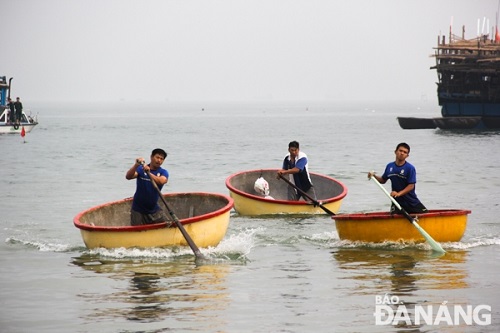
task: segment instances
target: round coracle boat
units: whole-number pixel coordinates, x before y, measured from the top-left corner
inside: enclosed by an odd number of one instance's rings
[[[186,239],[173,221],[167,221],[155,224],[136,226],[130,226],[130,213],[132,198],[108,203],[91,208],[80,213],[74,218],[74,225],[80,229],[83,240],[87,248],[130,248],[135,247],[142,248],[155,247],[188,246]],[[163,195],[170,208],[175,214],[179,221],[195,243],[200,247],[217,246],[226,234],[229,223],[230,212],[233,206],[233,200],[226,195],[210,193],[172,193]],[[164,204],[159,202],[160,208]]]
[[[325,210],[330,211],[335,213],[339,211],[343,199],[347,194],[347,187],[339,181],[333,178],[315,173],[309,173],[315,190],[317,201],[320,205],[314,204],[308,201],[302,200],[288,200],[288,193],[290,185],[284,180],[277,178],[278,169],[260,169],[235,173],[226,179],[226,186],[229,190],[230,195],[234,200],[234,210],[241,215],[251,216],[283,214],[325,214]],[[257,179],[262,178],[269,184],[269,195],[265,196],[255,190],[254,186]]]
[[[370,242],[399,241],[424,242],[425,240],[421,233],[412,225],[405,216],[397,214],[392,215],[388,212],[371,212],[367,213],[346,214],[331,216],[335,221],[336,228],[340,239],[344,240]],[[467,217],[471,210],[447,209],[445,210],[431,210],[427,213],[419,214],[409,214],[414,218],[418,218],[418,223],[435,241],[442,242],[459,242],[463,236],[466,229]]]

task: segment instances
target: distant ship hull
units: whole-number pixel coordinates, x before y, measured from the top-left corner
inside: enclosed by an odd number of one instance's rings
[[[436,65],[430,69],[436,69],[438,77],[437,87],[438,102],[441,107],[441,113],[444,118],[461,117],[456,121],[442,121],[442,126],[457,124],[458,128],[473,128],[477,127],[500,128],[500,42],[485,35],[468,40],[450,33],[449,42],[445,42],[444,35],[435,50]],[[479,120],[474,124],[473,118],[461,118],[463,117],[475,117]]]
[[[488,35],[484,35],[468,40],[464,38],[464,32],[461,37],[451,34],[451,28],[448,43],[442,35],[435,50],[436,65],[430,68],[436,70],[438,79],[437,86],[437,95],[442,117],[434,118],[398,117],[398,121],[402,129],[414,129],[437,128],[446,130],[451,129],[500,129],[500,35],[496,34],[493,39]]]

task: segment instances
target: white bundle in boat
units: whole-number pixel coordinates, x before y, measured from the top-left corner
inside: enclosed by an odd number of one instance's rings
[[[255,182],[254,184],[254,188],[257,193],[263,196],[267,199],[274,199],[273,197],[269,196],[270,191],[269,184],[263,177],[259,177]]]

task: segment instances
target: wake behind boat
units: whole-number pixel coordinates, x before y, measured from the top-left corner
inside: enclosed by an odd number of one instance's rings
[[[37,117],[33,117],[29,116],[23,111],[21,113],[20,119],[15,119],[15,118],[7,104],[8,99],[10,98],[11,84],[12,78],[10,78],[8,84],[5,76],[0,76],[0,134],[12,133],[16,134],[22,134],[24,129],[24,133],[28,133],[38,124]]]
[[[424,238],[414,226],[402,215],[396,214],[392,215],[388,212],[370,212],[366,213],[344,214],[332,216],[335,221],[337,231],[341,240],[359,241],[379,243],[386,241],[396,241],[425,242]],[[466,228],[467,220],[467,215],[472,212],[469,210],[448,209],[444,210],[431,210],[427,213],[419,214],[409,214],[418,219],[418,224],[435,240],[439,242],[458,242],[462,238]]]
[[[260,169],[235,173],[226,179],[226,187],[229,189],[230,195],[234,200],[234,209],[241,215],[253,216],[262,215],[287,214],[325,214],[325,210],[317,205],[302,200],[298,201],[292,201],[288,200],[288,191],[289,185],[284,181],[277,178],[278,169]],[[310,173],[311,179],[314,186],[317,197],[317,201],[325,208],[335,213],[339,210],[343,199],[347,194],[347,188],[345,185],[333,178],[315,173]],[[268,182],[270,191],[268,197],[263,196],[254,189],[254,184],[259,177],[263,177]]]
[[[143,248],[155,247],[188,246],[186,240],[174,223],[167,222],[138,226],[130,226],[130,213],[132,198],[103,204],[89,209],[78,214],[74,219],[74,225],[80,229],[83,240],[87,248],[91,249],[98,248],[130,248],[134,247]],[[216,246],[224,237],[228,229],[230,211],[233,206],[233,201],[230,197],[220,194],[199,192],[201,193],[178,193],[162,194],[186,231],[195,243],[200,247]]]

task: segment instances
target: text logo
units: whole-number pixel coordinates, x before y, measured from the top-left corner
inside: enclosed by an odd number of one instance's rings
[[[476,325],[485,326],[491,324],[491,306],[487,305],[472,305],[450,304],[446,301],[438,305],[421,305],[415,304],[409,310],[404,303],[400,301],[398,296],[391,295],[375,296],[375,311],[374,313],[376,325],[398,325],[402,324],[411,325],[446,325],[450,326],[459,325]]]

